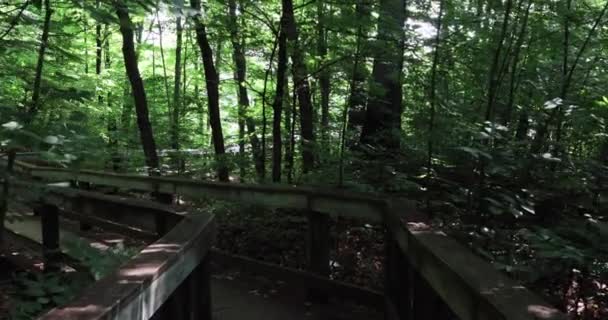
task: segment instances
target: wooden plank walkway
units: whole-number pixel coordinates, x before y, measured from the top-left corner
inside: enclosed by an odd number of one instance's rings
[[[212,297],[214,320],[260,319],[275,320],[291,319],[298,320],[310,320],[383,319],[383,314],[366,308],[358,308],[351,306],[312,304],[306,302],[306,290],[302,288],[294,288],[268,278],[252,275],[237,269],[230,270],[214,268],[214,273],[212,277]],[[15,233],[38,243],[42,242],[40,217],[27,215],[19,219],[6,224],[6,228]],[[73,239],[77,237],[86,241],[99,250],[107,249],[112,244],[97,236],[84,238],[80,236],[88,232],[78,232],[72,227],[65,227],[67,224],[62,221],[62,228],[60,233],[63,239]],[[113,233],[108,239],[113,242],[125,241]]]

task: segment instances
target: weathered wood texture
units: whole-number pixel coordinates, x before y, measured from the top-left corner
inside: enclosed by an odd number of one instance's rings
[[[146,248],[135,257],[113,274],[95,283],[73,302],[54,309],[39,318],[39,320],[60,320],[100,319],[117,320],[150,319],[183,283],[188,283],[188,287],[205,292],[209,291],[208,271],[200,265],[206,265],[206,257],[216,235],[216,225],[213,217],[208,215],[189,215],[164,237]],[[184,311],[186,314],[210,315],[210,304],[199,303]],[[200,316],[195,319],[212,319]],[[189,295],[192,290],[186,289]]]
[[[130,190],[134,190],[158,193],[173,194],[195,198],[208,197],[223,200],[255,204],[273,208],[285,208],[316,211],[336,216],[341,216],[353,218],[362,218],[369,221],[381,222],[383,200],[369,195],[329,190],[321,190],[303,187],[250,185],[246,184],[220,183],[162,177],[153,177],[129,175],[91,171],[71,171],[63,169],[35,167],[29,166],[26,171],[29,177],[54,181],[69,181],[73,180],[91,183],[95,185],[108,186]]]
[[[435,293],[451,310],[460,320],[538,320],[543,319],[549,320],[566,319],[566,316],[545,302],[538,296],[496,270],[492,265],[475,255],[467,248],[461,245],[443,233],[430,230],[420,231],[420,227],[413,224],[406,226],[392,210],[388,208],[385,215],[387,228],[391,231],[391,235],[403,253],[407,257],[408,263],[415,271],[413,277],[421,277]],[[395,304],[402,303],[395,300]],[[417,300],[414,296],[413,303]],[[420,291],[422,287],[418,285]]]
[[[60,236],[59,231],[59,210],[55,205],[47,204],[41,204],[34,209],[35,213],[41,217],[43,254],[44,264],[44,272],[51,272],[60,270],[61,251],[59,245]]]
[[[329,256],[330,252],[330,220],[329,216],[321,213],[311,211],[307,213],[308,223],[307,256],[308,264],[308,270],[311,272],[327,278],[330,276],[330,260]],[[324,303],[328,302],[328,294],[321,288],[316,288],[311,285],[309,292],[309,298],[313,301]]]
[[[13,190],[11,192],[20,196],[28,198],[32,201],[40,201],[53,204],[62,209],[62,215],[73,219],[130,235],[139,238],[149,239],[155,234],[154,239],[160,238],[175,226],[184,216],[184,212],[178,212],[170,206],[161,204],[156,202],[111,195],[105,195],[93,192],[70,188],[42,185],[44,184],[15,181],[11,184]]]

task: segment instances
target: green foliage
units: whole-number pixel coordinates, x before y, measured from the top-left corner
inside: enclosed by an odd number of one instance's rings
[[[10,319],[15,320],[24,320],[34,318],[44,311],[56,306],[64,304],[73,298],[88,282],[84,279],[79,279],[73,276],[59,273],[38,273],[28,274],[24,273],[17,275],[16,281],[18,290],[12,297],[12,309],[10,312]]]
[[[80,261],[83,265],[89,269],[94,279],[98,280],[115,271],[121,265],[138,253],[138,249],[134,248],[124,247],[122,243],[110,247],[105,249],[99,249],[92,246],[89,242],[78,237],[66,237],[62,239],[62,246],[70,256],[74,257]]]

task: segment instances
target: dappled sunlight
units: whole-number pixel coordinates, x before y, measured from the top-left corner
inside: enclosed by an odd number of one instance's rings
[[[170,253],[174,253],[179,251],[181,247],[180,245],[172,244],[166,244],[161,243],[157,244],[153,244],[147,247],[141,251],[141,254],[147,254],[163,252]]]
[[[106,313],[110,309],[97,305],[88,304],[90,305],[76,306],[60,307],[53,310],[51,319],[76,319],[91,318],[98,315]]]
[[[152,276],[156,274],[159,270],[162,262],[154,263],[139,265],[132,267],[128,267],[122,268],[118,271],[119,276],[129,277],[144,278]]]
[[[565,320],[566,318],[560,316],[560,312],[556,309],[545,306],[539,305],[531,305],[527,307],[530,314],[534,315],[535,319],[541,320],[542,319],[556,319],[556,317],[558,317]]]

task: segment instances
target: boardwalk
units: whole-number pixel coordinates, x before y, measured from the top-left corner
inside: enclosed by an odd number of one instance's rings
[[[303,320],[382,319],[383,315],[365,308],[353,308],[353,306],[319,305],[307,303],[305,297],[305,290],[291,287],[283,283],[267,278],[245,273],[237,269],[226,269],[216,265],[212,279],[212,295],[214,320],[229,320],[254,319],[281,320],[286,319]],[[77,230],[74,223],[68,220],[62,220],[61,236],[65,239],[71,239],[78,237],[88,242],[94,247],[103,250],[118,242],[129,240],[116,234],[97,232],[82,232]],[[32,215],[27,215],[20,219],[7,224],[6,228],[23,237],[38,243],[42,242],[40,218]]]

